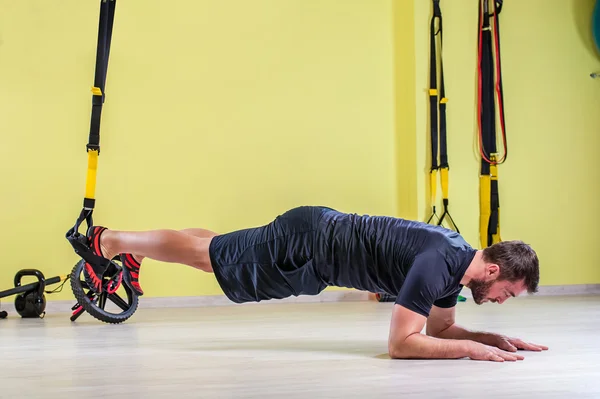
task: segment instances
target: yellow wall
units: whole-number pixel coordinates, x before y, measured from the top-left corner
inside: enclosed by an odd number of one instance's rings
[[[427,214],[427,82],[429,2],[403,0],[333,1],[202,1],[179,3],[119,1],[108,77],[98,181],[96,222],[113,228],[134,229],[201,227],[224,231],[265,223],[284,210],[300,204],[324,204],[348,211],[425,218]],[[599,256],[595,247],[600,238],[593,219],[600,169],[592,160],[600,143],[598,132],[600,87],[588,76],[600,63],[582,29],[582,0],[508,2],[503,13],[502,46],[510,156],[500,169],[503,239],[522,238],[535,246],[542,260],[542,284],[600,283]],[[0,237],[3,253],[0,281],[7,289],[18,268],[38,267],[48,275],[68,273],[77,258],[63,236],[81,209],[86,167],[85,145],[88,131],[98,17],[98,2],[0,2],[0,156],[4,194],[0,200]],[[442,3],[445,21],[445,63],[449,104],[448,119],[452,212],[468,242],[478,245],[478,168],[474,150],[475,58],[477,10],[470,0]],[[220,294],[213,277],[181,266],[147,262],[141,281],[149,296]],[[69,288],[47,299],[71,299]],[[528,166],[530,161],[544,166],[537,170]]]
[[[392,2],[394,45],[394,66],[395,84],[394,88],[395,100],[395,121],[396,153],[398,216],[410,219],[419,218],[419,205],[423,198],[423,182],[417,171],[419,147],[417,145],[418,140],[416,127],[417,123],[416,115],[417,103],[415,96],[416,85],[415,44],[415,30],[414,5],[412,1],[402,1],[396,0]]]
[[[590,24],[594,0],[526,0],[506,3],[501,13],[501,47],[509,155],[506,163],[499,167],[502,239],[523,239],[534,246],[541,260],[541,284],[552,285],[600,283],[600,257],[597,248],[600,237],[595,214],[600,193],[600,169],[596,161],[600,142],[599,83],[590,78],[589,74],[600,69],[600,58],[592,46]],[[466,239],[474,245],[478,245],[478,159],[476,155],[476,95],[477,3],[469,0],[442,1],[444,28],[444,62],[448,102],[448,145],[450,168],[450,196],[452,213]],[[428,81],[430,1],[415,1],[415,41],[417,132],[417,148],[427,148],[425,142],[429,132],[426,93]],[[417,172],[421,181],[426,181],[430,154],[419,150]],[[422,219],[428,213],[429,208],[419,208]]]
[[[102,150],[99,163],[96,222],[117,229],[134,229],[203,227],[222,232],[269,222],[279,213],[301,204],[324,204],[349,211],[391,214],[396,212],[395,179],[392,25],[390,0],[349,2],[341,9],[339,1],[294,1],[262,0],[162,2],[161,1],[118,1],[102,128]],[[0,200],[0,238],[3,250],[0,284],[9,287],[18,268],[37,267],[49,276],[68,272],[77,259],[64,236],[81,209],[86,169],[85,143],[87,139],[97,33],[98,1],[16,2],[0,0],[0,161],[5,193]],[[213,277],[182,266],[149,262],[143,266],[142,284],[148,296],[220,294]],[[70,289],[47,299],[71,299]]]

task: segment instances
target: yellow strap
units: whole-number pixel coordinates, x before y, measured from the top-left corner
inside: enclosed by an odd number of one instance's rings
[[[100,88],[96,87],[92,87],[91,89],[91,93],[92,91],[93,95],[98,96],[102,96],[102,92]]]
[[[491,164],[490,167],[490,176],[492,180],[498,180],[498,168],[496,164]],[[492,158],[494,158],[493,156]]]
[[[441,183],[443,196],[444,200],[449,198],[449,191],[448,176],[449,178],[448,172],[449,174],[448,168],[442,168],[441,171]]]
[[[95,199],[96,177],[97,172],[98,156],[98,151],[94,150],[88,150],[88,166],[87,171],[86,182],[85,197],[91,199]]]
[[[443,97],[440,101],[440,103],[444,103],[444,104],[448,102],[448,99],[445,97]]]
[[[479,232],[481,248],[487,247],[488,226],[489,220],[491,213],[491,190],[490,175],[480,175],[480,230]]]
[[[437,170],[432,170],[430,173],[430,180],[431,200],[431,206],[435,206],[437,198]]]
[[[432,96],[437,96],[438,92],[437,89],[430,89],[429,91],[429,95]]]
[[[497,231],[497,233],[492,235],[492,243],[496,243],[501,241],[500,232],[500,207],[498,207],[498,222],[496,227]],[[498,181],[498,168],[497,164],[491,164],[490,167],[490,180]],[[496,154],[492,154],[491,159],[494,163],[496,159]]]

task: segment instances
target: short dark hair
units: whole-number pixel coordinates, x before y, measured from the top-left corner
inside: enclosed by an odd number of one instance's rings
[[[522,241],[516,240],[499,242],[487,247],[483,251],[483,260],[487,263],[497,264],[500,268],[499,281],[506,281],[515,282],[523,280],[529,294],[537,292],[539,281],[539,261],[536,252],[527,244]]]

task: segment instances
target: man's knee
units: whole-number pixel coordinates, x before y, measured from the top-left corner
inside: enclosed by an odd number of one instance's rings
[[[212,238],[218,235],[217,233],[206,229],[198,228],[187,228],[180,231],[193,236],[200,238]]]
[[[204,238],[198,239],[198,245],[196,253],[194,257],[190,262],[190,266],[203,271],[212,273],[213,271],[209,250],[212,237],[210,238]]]

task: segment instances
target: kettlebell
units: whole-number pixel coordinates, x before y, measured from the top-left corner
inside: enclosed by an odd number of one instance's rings
[[[21,286],[21,280],[23,276],[36,276],[38,279],[38,284],[36,288],[20,294],[15,297],[15,308],[18,314],[23,318],[40,318],[45,315],[46,301],[44,292],[45,288],[45,277],[41,271],[33,269],[24,269],[16,273],[14,282],[16,287]]]

